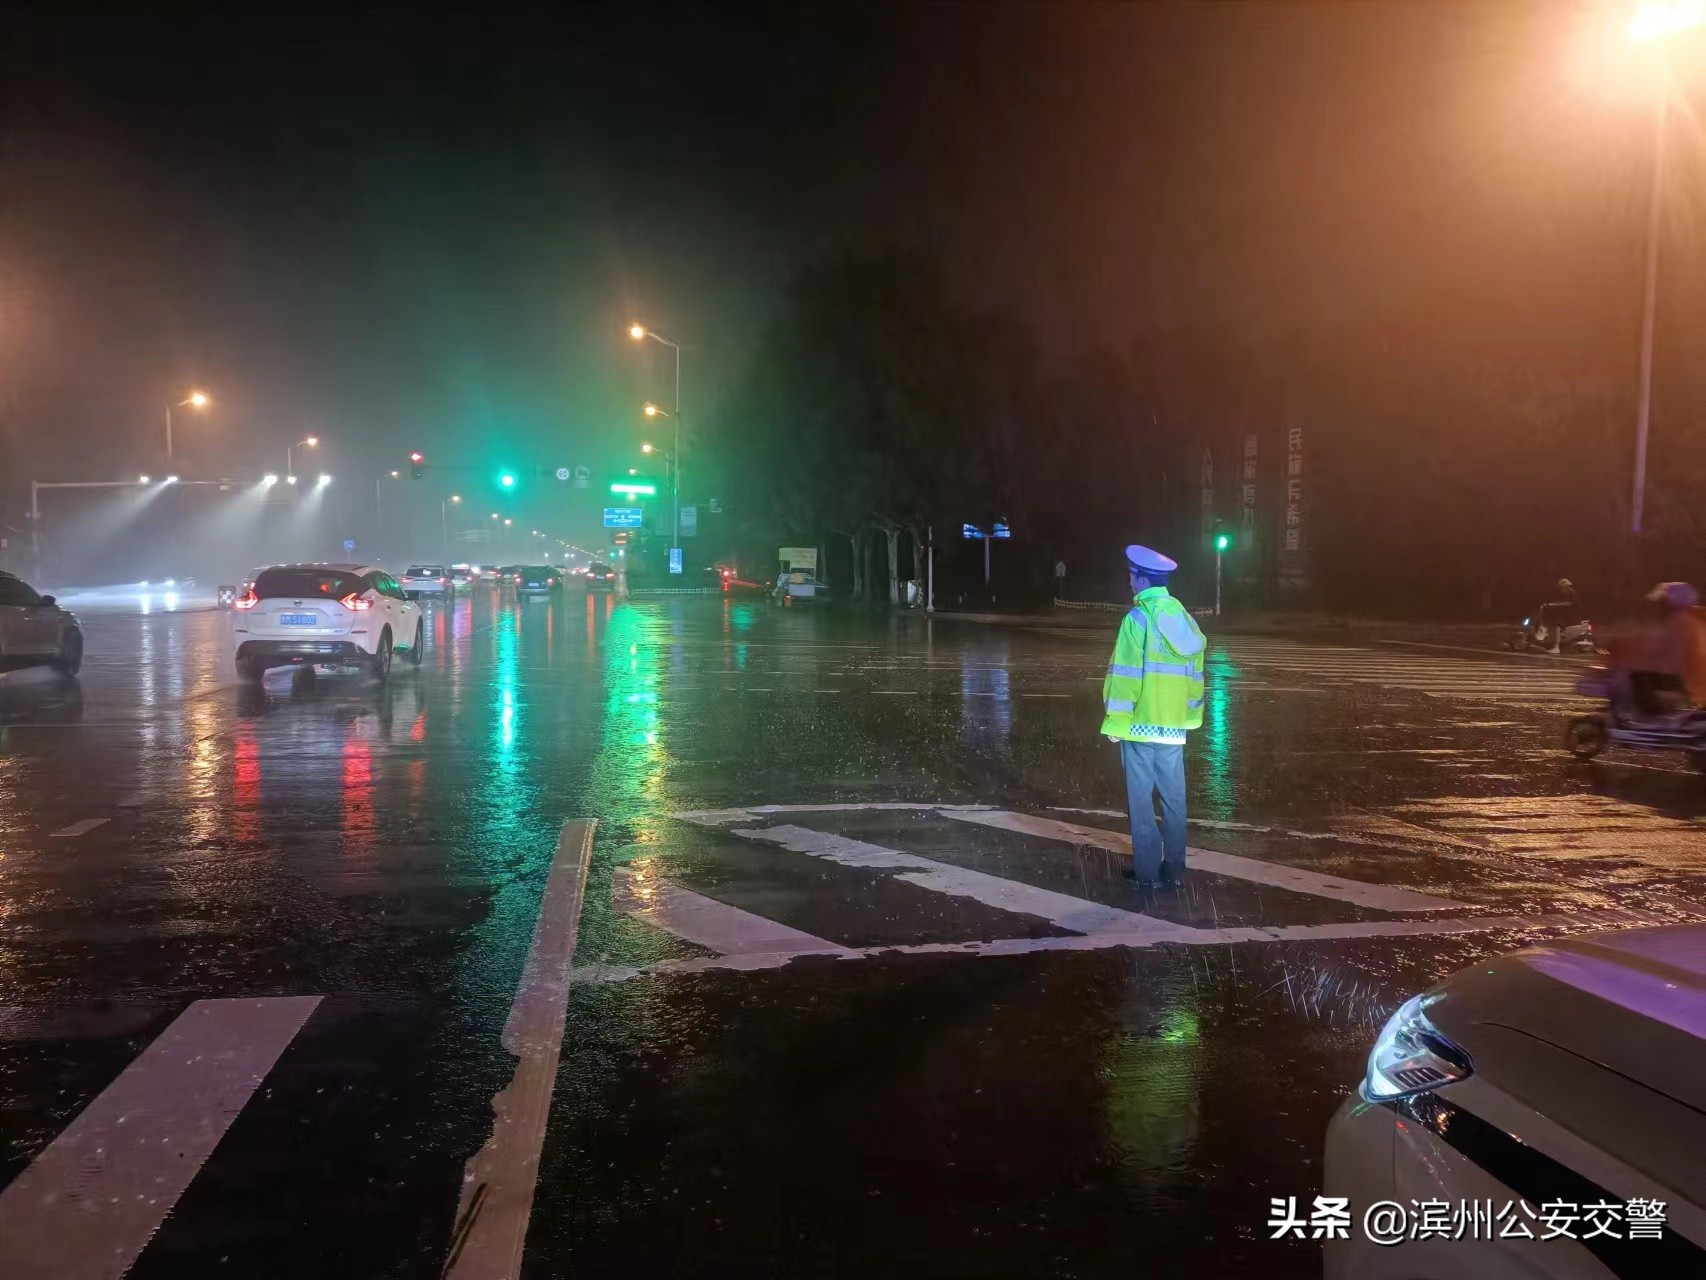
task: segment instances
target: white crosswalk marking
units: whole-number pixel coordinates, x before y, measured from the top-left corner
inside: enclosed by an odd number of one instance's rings
[[[1573,688],[1580,671],[1566,664],[1534,665],[1431,654],[1424,655],[1323,644],[1307,644],[1263,637],[1227,636],[1210,644],[1209,681],[1226,680],[1235,668],[1246,667],[1308,675],[1325,679],[1405,689],[1437,697],[1514,704],[1552,704],[1589,705]]]
[[[260,1084],[320,1002],[320,996],[196,1000],[105,1089],[0,1194],[0,1275],[10,1280],[118,1280],[140,1254]]]

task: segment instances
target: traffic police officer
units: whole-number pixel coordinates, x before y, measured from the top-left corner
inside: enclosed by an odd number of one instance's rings
[[[1127,788],[1133,859],[1132,877],[1142,886],[1183,883],[1186,861],[1186,808],[1184,752],[1187,731],[1200,727],[1203,718],[1205,637],[1192,616],[1168,591],[1167,582],[1178,563],[1147,547],[1132,545],[1125,549],[1134,603],[1121,625],[1103,687],[1105,714],[1101,733],[1120,746]],[[1160,800],[1161,822],[1159,833],[1155,817],[1155,796]]]

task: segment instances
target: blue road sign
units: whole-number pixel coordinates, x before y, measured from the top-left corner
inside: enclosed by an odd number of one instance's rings
[[[983,530],[973,524],[965,523],[962,527],[962,534],[965,539],[976,540],[982,539],[986,536]]]
[[[1010,527],[1004,522],[998,522],[994,524],[991,536],[997,539],[1009,539],[1012,537]]]
[[[345,539],[343,543],[343,548],[346,553],[353,553],[356,549],[357,545],[355,539]]]
[[[683,558],[682,547],[671,547],[669,557],[669,570],[671,574],[681,574],[683,570]]]
[[[642,527],[643,508],[618,507],[603,509],[603,526],[609,528],[638,528]]]

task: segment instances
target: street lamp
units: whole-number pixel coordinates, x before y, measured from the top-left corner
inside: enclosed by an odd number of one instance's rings
[[[1660,78],[1659,102],[1656,113],[1649,209],[1648,234],[1636,432],[1636,445],[1631,504],[1631,529],[1635,535],[1642,533],[1650,415],[1658,263],[1662,205],[1664,148],[1670,93],[1669,69]],[[1625,31],[1632,42],[1646,43],[1669,38],[1706,24],[1706,0],[1649,0],[1639,6]]]
[[[445,499],[441,499],[441,548],[448,551],[447,516],[447,506],[452,503],[460,504],[462,500],[460,494],[452,494]]]
[[[146,485],[150,483],[150,477],[146,474],[138,476],[138,483],[142,485]]]
[[[211,398],[202,390],[193,390],[182,400],[175,403],[169,402],[164,406],[165,416],[166,458],[169,465],[173,460],[173,436],[172,413],[174,408],[190,407],[199,410],[204,409],[211,404]]]
[[[382,497],[382,483],[385,478],[398,479],[401,473],[399,469],[390,469],[386,476],[375,477],[375,516],[382,526],[383,520]]]
[[[292,445],[287,447],[287,462],[286,475],[291,478],[289,482],[294,483],[293,451],[296,447],[317,447],[319,443],[318,436],[310,435]]]
[[[672,552],[680,545],[680,490],[681,422],[684,415],[682,402],[681,349],[679,344],[635,321],[629,328],[629,337],[637,342],[650,338],[671,349],[675,358],[675,394],[673,411],[668,414],[649,401],[643,408],[648,417],[664,416],[673,417],[675,429],[674,454],[676,461],[673,474],[672,491]]]

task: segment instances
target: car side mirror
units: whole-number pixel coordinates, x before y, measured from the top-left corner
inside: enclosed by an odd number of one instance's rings
[[[52,595],[43,595],[40,599],[40,603],[39,607],[52,607],[56,605],[56,597]]]

